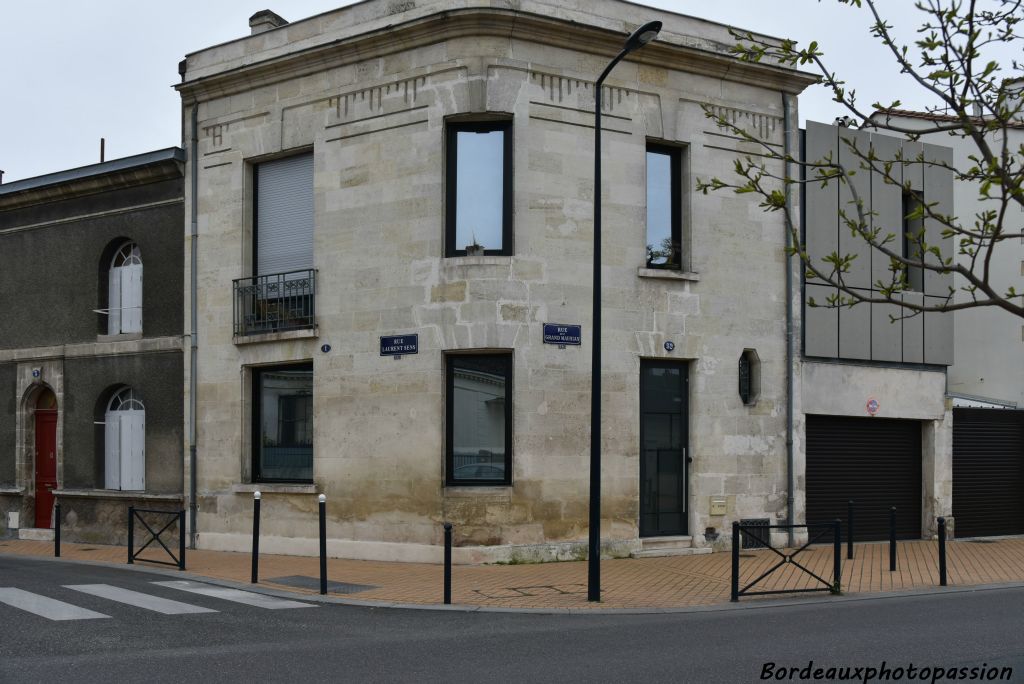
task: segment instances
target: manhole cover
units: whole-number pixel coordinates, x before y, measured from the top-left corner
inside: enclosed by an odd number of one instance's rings
[[[319,591],[320,587],[320,582],[319,578],[306,576],[289,576],[266,579],[267,582],[288,586]],[[357,584],[341,582],[327,581],[326,586],[328,593],[348,594],[352,594],[374,589],[379,588],[378,586]]]

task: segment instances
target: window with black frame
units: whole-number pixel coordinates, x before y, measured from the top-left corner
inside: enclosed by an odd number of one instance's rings
[[[253,481],[311,482],[313,478],[313,369],[311,363],[255,368],[252,372],[253,402]]]
[[[468,354],[447,356],[446,452],[446,481],[448,485],[502,485],[511,483],[512,387],[512,357],[508,354]]]
[[[450,122],[446,128],[447,143],[446,156],[446,223],[445,256],[511,255],[512,199],[512,125],[510,120],[481,122]]]
[[[647,268],[682,269],[682,198],[681,194],[682,148],[648,143],[646,155],[647,201],[646,240]]]

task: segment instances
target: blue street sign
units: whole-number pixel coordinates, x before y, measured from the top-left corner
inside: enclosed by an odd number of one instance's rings
[[[408,334],[396,336],[380,336],[380,356],[398,356],[418,353],[418,334]]]
[[[545,323],[543,331],[543,342],[546,344],[553,344],[561,346],[572,345],[577,346],[581,345],[581,325],[553,324]]]

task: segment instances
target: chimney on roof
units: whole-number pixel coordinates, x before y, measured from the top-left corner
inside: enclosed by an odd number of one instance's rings
[[[251,29],[251,35],[262,33],[285,25],[289,22],[271,10],[266,9],[255,13],[249,19],[249,25]]]

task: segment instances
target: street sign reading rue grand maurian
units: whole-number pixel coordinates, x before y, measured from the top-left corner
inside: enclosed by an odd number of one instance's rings
[[[543,342],[546,344],[553,344],[561,346],[572,345],[578,346],[581,345],[581,325],[555,324],[545,323],[543,333]]]

